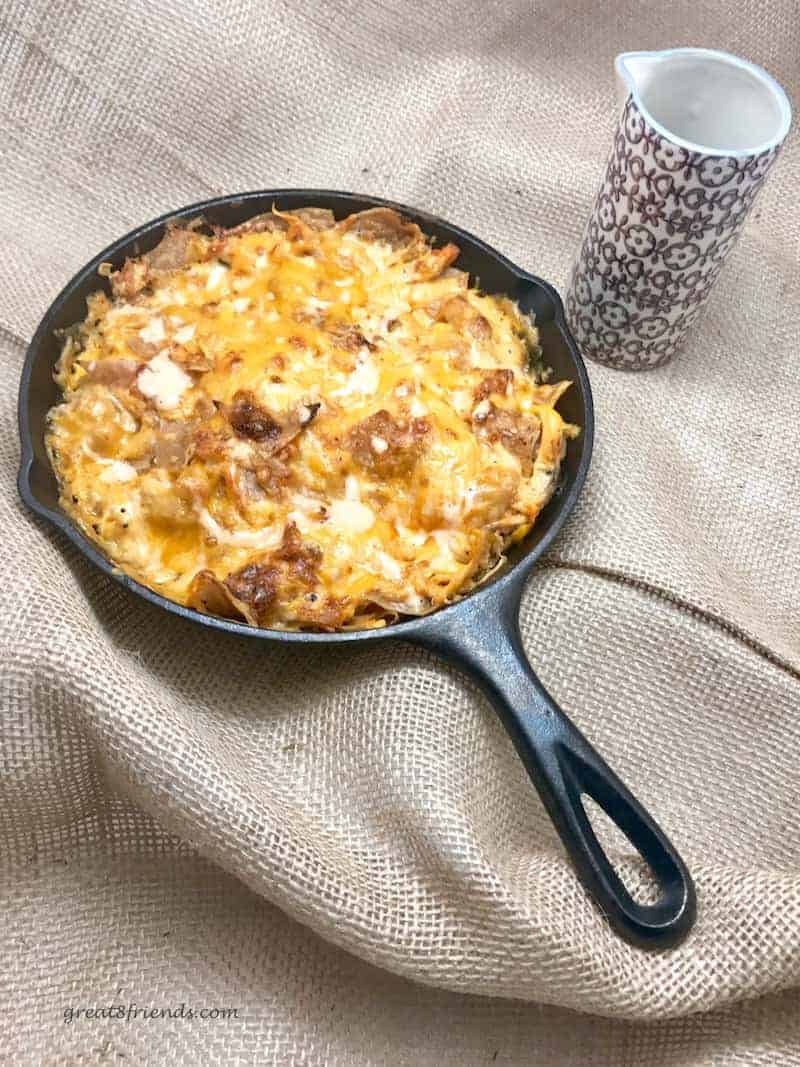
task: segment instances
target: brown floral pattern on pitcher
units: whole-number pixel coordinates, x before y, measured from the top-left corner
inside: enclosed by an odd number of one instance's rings
[[[571,328],[584,355],[612,366],[630,369],[652,368],[666,363],[678,349],[705,302],[725,259],[735,244],[743,222],[778,153],[779,145],[757,156],[730,158],[695,153],[672,143],[649,126],[630,96],[623,109],[613,148],[570,281],[566,303]]]

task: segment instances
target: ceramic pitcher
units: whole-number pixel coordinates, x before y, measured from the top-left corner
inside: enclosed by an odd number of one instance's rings
[[[615,367],[630,369],[657,368],[673,356],[698,316],[788,133],[792,113],[784,90],[763,69],[727,53],[693,48],[654,52],[634,52],[618,55],[615,64],[623,104],[612,151],[572,275],[567,296],[567,315],[583,355]]]

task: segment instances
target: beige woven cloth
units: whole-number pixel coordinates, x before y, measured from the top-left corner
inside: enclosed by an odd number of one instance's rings
[[[665,370],[636,376],[591,367],[599,431],[592,472],[575,517],[531,582],[524,603],[524,638],[544,681],[673,836],[696,876],[700,911],[695,932],[679,951],[647,955],[616,939],[582,892],[492,710],[461,678],[422,652],[403,647],[305,651],[222,637],[166,616],[113,585],[17,501],[15,399],[24,346],[56,290],[92,253],[137,223],[195,199],[247,188],[324,186],[384,195],[434,211],[471,230],[562,287],[599,178],[614,121],[613,56],[619,50],[691,43],[732,49],[764,64],[797,97],[800,38],[794,0],[612,5],[376,0],[360,3],[51,3],[4,0],[0,89],[0,312],[2,375],[0,869],[4,920],[0,929],[0,1058],[13,1063],[541,1064],[797,1064],[800,1060],[800,463],[800,145],[790,141],[687,352]],[[67,1008],[235,1007],[236,1019],[63,1019]],[[643,873],[626,842],[609,846],[632,882]]]

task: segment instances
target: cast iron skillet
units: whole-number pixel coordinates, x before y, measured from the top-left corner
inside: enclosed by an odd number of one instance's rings
[[[390,204],[440,242],[455,241],[462,250],[458,266],[469,271],[486,292],[508,294],[535,317],[546,362],[557,378],[575,382],[558,406],[566,419],[583,427],[580,437],[569,445],[558,489],[528,537],[509,552],[508,566],[461,601],[429,616],[400,622],[386,629],[330,634],[265,630],[202,614],[180,606],[118,572],[58,507],[57,485],[43,446],[47,412],[60,396],[51,374],[61,346],[55,332],[84,318],[86,295],[107,283],[96,274],[103,260],[120,267],[126,258],[152,249],[161,240],[166,219],[203,217],[213,223],[230,227],[275,205],[282,210],[311,205],[329,208],[339,217],[387,202],[349,194],[311,190],[274,190],[227,196],[196,204],[143,225],[101,252],[69,282],[46,313],[29,347],[21,381],[19,416],[22,452],[19,488],[25,503],[64,532],[92,562],[125,587],[170,612],[212,628],[266,640],[308,644],[346,644],[400,639],[429,648],[464,671],[480,686],[499,713],[583,883],[619,934],[638,946],[664,947],[676,945],[692,927],[696,909],[694,887],[685,865],[663,832],[546,692],[527,661],[520,636],[518,617],[522,591],[538,557],[547,550],[577,500],[589,466],[593,435],[592,399],[586,371],[565,322],[561,299],[550,285],[517,267],[477,238],[439,219],[401,205]],[[582,794],[591,797],[620,828],[650,866],[662,892],[656,904],[642,905],[632,899],[601,847],[582,806]]]

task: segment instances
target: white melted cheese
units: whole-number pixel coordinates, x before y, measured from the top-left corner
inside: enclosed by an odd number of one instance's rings
[[[462,415],[468,413],[472,405],[472,394],[467,390],[454,390],[451,394],[450,398],[453,406],[458,413]]]
[[[261,382],[257,390],[257,394],[266,407],[276,412],[286,413],[292,410],[301,398],[300,387],[295,383],[288,383],[284,382],[274,383],[267,380]]]
[[[115,323],[121,318],[127,318],[132,316],[138,318],[142,316],[142,310],[138,307],[128,304],[121,304],[110,308],[105,313],[104,319],[107,324]],[[126,324],[130,326],[135,324]]]
[[[219,263],[215,263],[211,268],[208,273],[206,281],[206,289],[211,291],[220,285],[227,275],[227,268]]]
[[[108,396],[118,411],[118,422],[122,429],[128,432],[135,432],[138,428],[138,424],[136,420],[127,410],[113,392],[109,392]]]
[[[359,327],[368,335],[377,336],[385,338],[391,333],[389,326],[410,310],[410,306],[406,301],[391,303],[379,312],[362,317]]]
[[[557,470],[547,467],[536,467],[530,484],[534,499],[540,500],[544,503],[548,500],[553,490],[557,476]]]
[[[409,591],[397,598],[397,607],[404,609],[412,614],[422,614],[430,607],[420,595],[413,591]]]
[[[192,340],[196,331],[195,325],[190,323],[177,330],[174,335],[174,340],[180,344],[185,344]]]
[[[404,526],[400,521],[395,521],[395,528],[400,539],[411,546],[417,548],[425,544],[429,535],[424,531],[416,531]]]
[[[454,531],[443,529],[432,530],[431,535],[436,542],[440,550],[448,554],[452,554],[452,546],[458,540],[458,536]]]
[[[99,476],[99,480],[105,483],[125,483],[131,481],[137,477],[137,471],[132,465],[126,462],[117,460],[111,460],[105,465],[104,469]]]
[[[234,461],[245,465],[253,459],[254,446],[249,442],[237,439],[232,439],[226,443],[226,451],[228,456]]]
[[[201,509],[198,516],[200,523],[209,536],[213,537],[218,543],[238,547],[268,550],[275,548],[280,544],[282,537],[281,531],[276,527],[259,530],[246,530],[232,531],[222,527],[206,509]]]
[[[368,241],[363,241],[353,234],[345,233],[342,238],[342,244],[347,246],[362,257],[368,259],[378,271],[382,271],[387,267],[391,252],[390,246]]]
[[[517,475],[521,475],[521,463],[519,457],[507,450],[503,445],[498,442],[492,448],[492,454],[495,459],[497,464],[511,471]]]
[[[180,367],[171,360],[166,352],[161,352],[150,361],[139,373],[137,383],[141,393],[152,400],[161,410],[169,410],[177,407],[184,392],[192,386],[192,380]]]
[[[380,381],[380,371],[373,361],[365,358],[350,375],[344,386],[334,392],[333,396],[346,396],[354,394],[372,395],[377,391]]]
[[[361,534],[366,532],[374,525],[375,515],[371,508],[357,500],[345,499],[333,500],[329,508],[329,522],[332,527],[343,534]]]
[[[475,368],[489,369],[493,369],[496,365],[494,358],[490,350],[484,348],[477,341],[472,341],[470,345],[470,355],[469,357],[471,366]]]
[[[449,499],[444,501],[441,508],[442,514],[448,523],[454,526],[460,525],[462,519],[463,503],[460,499]]]
[[[287,513],[287,519],[295,524],[300,533],[305,534],[309,532],[313,529],[315,525],[304,512],[298,510],[294,510]]]
[[[400,581],[403,577],[403,569],[399,562],[386,552],[378,549],[374,554],[374,559],[378,569],[382,575],[392,581]]]
[[[166,336],[164,325],[164,320],[159,316],[152,319],[144,328],[139,331],[139,338],[144,342],[150,344],[158,344],[165,340]]]
[[[324,506],[321,500],[299,493],[293,493],[291,499],[292,503],[295,509],[300,511],[307,515],[314,515],[319,514],[321,507]]]
[[[456,572],[460,567],[454,556],[453,550],[459,541],[458,534],[448,530],[440,529],[432,531],[432,536],[437,545],[438,553],[430,562],[430,566],[435,570],[452,573]]]

